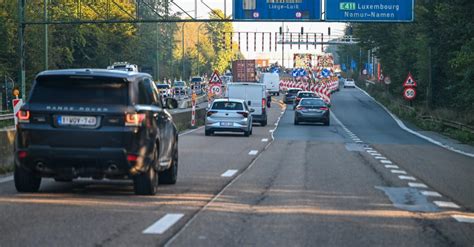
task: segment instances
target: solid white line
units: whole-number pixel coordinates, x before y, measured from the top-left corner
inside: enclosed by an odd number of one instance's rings
[[[411,187],[420,188],[428,188],[428,186],[422,183],[414,183],[410,182],[407,184]]]
[[[184,214],[166,214],[166,215],[149,227],[142,232],[144,234],[161,234],[165,232],[167,230],[184,216]]]
[[[9,182],[14,180],[13,176],[8,176],[6,177],[0,178],[0,183],[4,183]]]
[[[386,164],[391,164],[393,163],[389,160],[380,160],[381,163]]]
[[[459,222],[466,223],[474,223],[474,216],[457,215],[453,215],[451,216]]]
[[[380,156],[376,156],[378,157],[374,157],[375,159],[382,160],[386,160],[386,157]]]
[[[264,138],[260,140],[262,141],[260,142],[268,142],[268,138]]]
[[[385,165],[385,168],[389,168],[398,169],[400,168],[396,165]]]
[[[433,191],[421,191],[421,194],[425,196],[439,197],[443,197],[442,196],[440,193]]]
[[[416,178],[412,176],[407,176],[402,175],[398,176],[400,178],[398,179],[405,180],[416,181]]]
[[[463,151],[442,143],[431,138],[423,135],[405,126],[405,124],[396,116],[392,113],[383,105],[376,100],[366,92],[360,88],[356,86],[356,87],[373,100],[387,112],[394,120],[399,126],[402,129],[406,131],[423,139],[427,140],[427,141],[439,146],[451,151],[470,157],[474,158],[474,154]]]
[[[239,170],[231,169],[229,170],[226,171],[226,172],[221,175],[221,177],[231,177],[235,175],[238,171]]]
[[[192,133],[205,127],[206,126],[201,126],[195,129],[191,129],[179,134],[179,136],[187,135],[188,134]]]
[[[391,170],[391,173],[398,174],[407,174],[406,171],[400,170]]]
[[[248,154],[248,155],[252,155],[253,156],[258,154],[258,150],[251,150]]]
[[[434,201],[432,202],[438,206],[438,207],[449,208],[459,208],[461,207],[456,204],[451,202],[441,201]]]

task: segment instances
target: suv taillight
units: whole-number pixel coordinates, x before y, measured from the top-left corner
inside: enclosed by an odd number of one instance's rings
[[[247,118],[249,114],[247,113],[249,112],[237,112],[237,113],[242,115],[243,117]]]
[[[30,121],[30,111],[26,110],[20,110],[17,114],[18,119],[20,123],[29,123]]]
[[[208,111],[207,114],[208,117],[213,115],[214,114],[218,112],[216,111]]]
[[[262,98],[262,108],[265,109],[266,107],[266,99],[264,98]]]
[[[146,117],[146,115],[141,113],[127,113],[125,117],[125,125],[128,126],[140,126],[145,119]]]

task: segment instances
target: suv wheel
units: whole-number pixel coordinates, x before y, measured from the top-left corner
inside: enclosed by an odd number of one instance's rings
[[[266,126],[267,124],[267,119],[264,120],[260,122],[261,124],[261,126]]]
[[[170,168],[160,173],[159,174],[159,183],[162,184],[176,184],[177,180],[178,170],[178,151],[177,144],[175,144],[176,148],[175,146],[174,150],[172,163]]]
[[[157,191],[158,182],[159,182],[157,173],[154,166],[154,163],[157,162],[158,153],[158,149],[156,147],[153,155],[154,159],[146,172],[141,173],[134,176],[133,179],[134,190],[136,195],[155,195]]]
[[[14,181],[15,187],[18,192],[37,192],[39,189],[41,182],[41,177],[35,175],[34,173],[23,168],[18,166],[15,166],[14,175]]]

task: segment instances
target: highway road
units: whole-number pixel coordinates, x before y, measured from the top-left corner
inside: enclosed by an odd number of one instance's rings
[[[275,102],[269,110],[269,123],[266,127],[254,126],[254,134],[248,138],[238,134],[222,134],[206,137],[202,128],[182,133],[179,144],[180,158],[178,184],[170,186],[161,186],[156,196],[135,196],[130,181],[96,181],[83,179],[69,183],[56,183],[52,180],[45,180],[38,194],[17,194],[11,180],[3,178],[0,184],[0,246],[327,246],[474,246],[474,224],[461,221],[474,221],[474,159],[439,147],[405,131],[375,102],[358,89],[342,89],[332,97],[331,126],[313,124],[293,125],[293,110]]]

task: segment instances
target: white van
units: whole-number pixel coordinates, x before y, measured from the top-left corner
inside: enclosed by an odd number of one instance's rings
[[[228,98],[241,99],[246,101],[249,108],[254,109],[254,112],[252,112],[253,122],[258,122],[263,126],[267,126],[267,98],[266,89],[265,85],[258,83],[228,83],[227,86],[226,97]]]
[[[280,93],[280,78],[278,74],[274,73],[262,73],[260,76],[260,83],[264,84],[271,95],[279,95]]]

